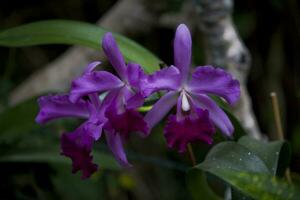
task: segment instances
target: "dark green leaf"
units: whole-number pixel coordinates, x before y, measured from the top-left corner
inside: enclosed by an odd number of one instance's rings
[[[48,138],[44,138],[44,141],[40,139],[42,141],[38,144],[34,144],[34,143],[30,146],[24,147],[17,144],[8,151],[4,152],[1,152],[0,157],[0,162],[33,163],[38,163],[61,164],[69,165],[68,166],[71,171],[71,160],[68,158],[60,154],[60,148],[58,142],[60,141],[47,141]],[[92,153],[94,158],[93,161],[101,167],[101,169],[119,170],[120,168],[118,164],[112,155],[108,153],[96,150]],[[28,134],[29,139],[33,139],[32,135]],[[43,137],[42,133],[39,137]]]
[[[291,153],[289,145],[286,141],[277,141],[269,142],[257,140],[248,136],[243,136],[245,137],[240,138],[238,142],[240,144],[249,149],[251,153],[253,153],[260,157],[263,162],[264,160],[264,162],[273,175],[278,175],[282,176],[290,161],[290,155]]]
[[[60,155],[60,149],[58,144],[52,144],[54,145],[50,148],[45,147],[42,149],[38,147],[31,146],[26,149],[24,148],[20,149],[16,148],[13,152],[10,152],[6,154],[1,154],[0,157],[0,162],[25,162],[29,163],[29,162],[33,163],[37,162],[38,163],[51,163],[66,164],[71,165],[71,160],[68,158],[64,156]],[[119,165],[116,162],[114,158],[110,155],[106,153],[98,151],[94,151],[93,154],[94,158],[94,162],[100,165],[102,169],[105,169],[116,170],[120,169]]]
[[[37,114],[38,110],[38,107],[36,99],[34,98],[21,103],[14,107],[10,108],[7,109],[0,113],[0,142],[8,142],[14,138],[28,133],[30,131],[39,127],[35,122],[35,118]]]
[[[198,170],[191,170],[187,175],[187,186],[190,193],[194,200],[202,199],[205,197],[206,199],[213,200],[220,200],[223,199],[216,194],[211,189],[207,183],[206,177],[205,173]]]
[[[250,196],[255,199],[260,200],[295,200],[299,199],[300,195],[299,189],[292,185],[288,184],[282,180],[274,176],[267,174],[256,173],[242,172],[227,170],[220,172],[216,171],[215,174],[236,188],[240,191]]]
[[[80,173],[74,174],[72,174],[69,167],[67,167],[60,165],[55,165],[53,166],[56,172],[55,174],[51,176],[52,182],[53,180],[54,189],[55,193],[59,196],[59,199],[71,200],[94,199],[100,199],[104,198],[105,200],[105,183],[103,179],[99,180],[98,180],[93,177],[98,176],[99,171],[90,178],[86,180],[81,180],[80,176],[82,175]]]
[[[218,169],[222,170],[223,169],[227,169],[239,171],[245,171],[252,172],[265,173],[270,174],[269,170],[265,164],[258,156],[251,152],[246,148],[234,142],[222,142],[217,145],[210,150],[205,159],[202,163],[198,165],[205,168]]]
[[[194,174],[188,176],[188,183],[193,182],[198,184],[197,187],[199,193],[200,188],[209,188],[208,184],[204,180],[201,173],[208,172],[215,175],[214,170],[221,170],[228,169],[236,171],[241,171],[245,170],[253,172],[261,172],[270,173],[265,165],[260,159],[260,158],[253,154],[249,154],[248,149],[234,142],[221,142],[211,149],[211,150],[207,155],[205,159],[201,164],[197,165],[194,169],[189,171],[189,175],[190,173]],[[197,178],[197,173],[199,173],[198,177],[201,177],[200,181],[194,180],[193,179]],[[204,170],[200,172],[198,169]],[[196,186],[188,186],[191,188]],[[194,197],[197,194],[193,194]],[[197,199],[199,198],[194,198]]]
[[[15,47],[38,45],[47,44],[60,44],[81,45],[99,50],[101,46],[101,40],[106,31],[98,26],[82,22],[63,20],[51,20],[47,21],[44,21],[27,24],[0,32],[0,46]],[[139,63],[148,73],[152,72],[159,69],[160,60],[150,52],[138,44],[127,38],[118,34],[114,34],[114,35],[123,54],[127,60]]]
[[[228,183],[244,194],[256,199],[293,199],[297,199],[300,195],[298,190],[293,186],[289,185],[273,176],[265,163],[254,152],[239,144],[234,142],[222,142],[214,147],[208,154],[204,162],[194,167],[191,171],[199,171],[199,173],[207,172],[216,176]],[[204,186],[202,185],[198,185],[199,188]]]

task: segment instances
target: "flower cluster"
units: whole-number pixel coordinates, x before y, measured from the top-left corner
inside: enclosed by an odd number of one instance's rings
[[[231,136],[233,132],[233,127],[227,116],[208,95],[211,94],[220,96],[230,104],[234,103],[239,99],[240,93],[239,82],[223,70],[208,66],[196,67],[191,74],[190,66],[192,41],[190,33],[187,27],[182,24],[177,27],[174,43],[174,65],[168,67],[151,74],[145,74],[140,65],[135,63],[126,63],[111,33],[106,33],[102,42],[102,47],[107,58],[118,76],[106,71],[96,71],[95,67],[101,62],[94,62],[88,65],[82,75],[74,80],[69,93],[61,95],[53,95],[40,97],[38,101],[40,108],[36,121],[41,124],[63,117],[77,117],[85,120],[77,129],[69,133],[63,133],[61,137],[61,150],[63,155],[72,159],[72,173],[82,170],[82,178],[87,178],[97,170],[97,165],[93,163],[92,148],[94,143],[99,140],[104,132],[107,144],[117,161],[124,167],[130,166],[122,144],[127,140],[131,132],[135,132],[142,137],[146,137],[154,126],[164,118],[176,104],[176,114],[168,117],[164,132],[168,146],[176,149],[180,152],[184,152],[188,143],[200,140],[211,144],[215,129],[214,124],[227,136]],[[138,112],[138,108],[142,106],[146,98],[158,91],[165,93],[153,106],[151,110],[144,116]]]

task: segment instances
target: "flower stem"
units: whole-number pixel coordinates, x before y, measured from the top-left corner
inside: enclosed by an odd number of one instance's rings
[[[270,95],[272,103],[272,106],[274,114],[275,123],[277,132],[277,136],[279,140],[284,140],[284,135],[281,122],[280,116],[280,112],[279,107],[278,100],[276,92],[271,92]]]
[[[278,100],[276,92],[271,92],[270,95],[272,103],[272,106],[274,114],[274,118],[276,126],[277,134],[277,138],[280,140],[284,140],[284,135],[282,127],[282,125],[280,117],[280,113]],[[289,184],[290,183],[291,185],[292,181],[290,173],[290,169],[288,167],[285,172],[285,176]]]
[[[190,161],[191,159],[192,165],[192,166],[196,166],[197,162],[196,164],[196,160],[193,150],[192,145],[189,143],[187,146],[188,154]]]

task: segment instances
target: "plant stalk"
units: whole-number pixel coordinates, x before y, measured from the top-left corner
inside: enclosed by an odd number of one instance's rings
[[[196,160],[193,149],[191,144],[189,143],[187,146],[188,154],[190,161],[191,159],[192,166],[196,166],[197,162],[196,164]]]
[[[277,138],[280,140],[284,140],[284,135],[281,121],[280,117],[280,113],[278,100],[276,92],[271,92],[270,95],[272,103],[272,110],[273,108],[274,117],[277,133]],[[292,182],[291,176],[290,174],[290,170],[288,167],[285,172],[285,176],[286,178],[288,183],[291,184]]]

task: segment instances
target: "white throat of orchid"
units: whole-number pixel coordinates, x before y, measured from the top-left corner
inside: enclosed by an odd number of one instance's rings
[[[185,92],[183,92],[182,95],[182,110],[186,112],[190,110],[191,108],[190,104],[188,100],[187,96]]]

